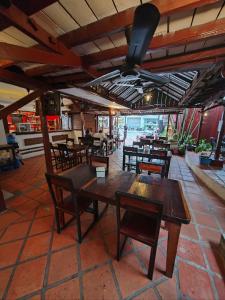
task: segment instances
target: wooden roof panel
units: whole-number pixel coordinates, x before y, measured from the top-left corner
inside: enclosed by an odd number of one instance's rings
[[[5,34],[6,33],[10,36],[22,42],[23,44],[23,46],[31,47],[37,44],[37,42],[33,39],[29,37],[29,36],[25,34],[21,31],[19,30],[15,27],[13,26],[11,26],[4,30]]]
[[[66,11],[57,1],[56,3],[54,3],[43,10],[44,13],[57,24],[57,26],[61,28],[65,33],[73,30],[79,27],[79,26],[75,21]]]
[[[213,47],[219,45],[225,44],[225,36],[220,36],[222,37],[211,38],[207,40],[204,46],[204,48]]]
[[[202,41],[198,42],[192,43],[186,45],[186,47],[185,52],[189,52],[194,51],[200,49],[204,47],[204,42]]]
[[[98,52],[101,50],[92,42],[88,42],[90,43],[81,44],[83,45],[76,46],[71,49],[73,49],[75,53],[77,53],[81,55],[86,55]]]
[[[20,46],[24,46],[26,47],[26,45],[24,45],[24,43],[18,39],[8,34],[7,34],[6,30],[8,29],[6,29],[0,32],[0,42],[2,42],[6,43]]]
[[[94,41],[95,43],[101,50],[102,51],[109,49],[114,48],[114,46],[111,40],[107,37],[102,37],[104,38],[98,39]]]
[[[183,53],[184,53],[185,47],[186,46],[181,45],[183,46],[173,47],[169,49],[168,50],[168,54],[171,55],[177,55]]]
[[[65,8],[73,17],[80,26],[84,26],[91,23],[96,21],[97,20],[95,16],[88,5],[85,0],[75,0],[77,1],[71,0],[60,0],[60,2]]]
[[[110,15],[116,14],[117,12],[112,0],[103,0],[105,1],[99,0],[87,0],[87,2],[98,19],[101,19]]]
[[[169,31],[170,32],[172,32],[186,28],[189,28],[191,25],[193,14],[194,11],[192,10],[190,11],[184,12],[170,16]]]
[[[118,46],[126,45],[127,43],[124,31],[116,33],[115,33],[111,35],[110,36],[111,40],[112,40],[114,45],[116,46],[114,47],[120,47]]]
[[[131,0],[127,1],[123,0],[114,0],[114,2],[118,11],[122,11],[131,7],[133,7],[137,6],[141,4],[141,1],[139,0]]]
[[[155,36],[163,34],[166,34],[167,32],[167,17],[161,17],[160,20],[159,26],[158,24],[156,31],[155,32]]]
[[[166,55],[166,49],[160,49],[151,53],[152,58],[155,59],[163,57],[167,56]]]
[[[201,7],[196,10],[196,13],[193,20],[192,26],[194,26],[206,23],[212,21],[216,20],[217,17],[220,11],[224,1],[219,1],[218,3]]]

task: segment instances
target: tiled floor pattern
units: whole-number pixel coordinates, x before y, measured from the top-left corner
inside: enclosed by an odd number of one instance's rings
[[[111,206],[102,219],[85,238],[81,245],[75,241],[76,227],[72,225],[58,235],[54,228],[53,210],[44,177],[44,157],[36,157],[25,161],[25,165],[17,170],[0,174],[1,187],[15,194],[14,198],[8,200],[9,210],[0,216],[0,299],[66,299],[108,300],[115,299],[162,299],[171,300],[178,299],[195,300],[216,299],[225,300],[225,290],[224,279],[217,247],[221,234],[225,229],[225,205],[215,196],[198,182],[186,165],[184,159],[179,157],[173,157],[169,177],[183,181],[184,189],[192,216],[192,221],[190,225],[183,225],[180,239],[177,259],[173,278],[169,279],[164,276],[167,235],[165,230],[161,229],[153,282],[147,279],[146,274],[150,251],[148,247],[138,242],[129,240],[120,263],[115,260],[115,217],[114,210]],[[120,169],[122,164],[121,153],[118,151],[110,156],[110,169]],[[82,228],[86,227],[90,221],[88,214],[82,216]]]

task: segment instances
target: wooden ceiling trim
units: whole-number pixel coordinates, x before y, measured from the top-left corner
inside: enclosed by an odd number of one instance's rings
[[[176,46],[180,46],[185,44],[194,42],[204,41],[210,38],[224,36],[225,34],[225,18],[218,20],[201,25],[179,30],[175,32],[170,33],[163,35],[153,37],[153,38],[149,47],[149,51],[154,50],[165,48],[172,48]],[[103,61],[109,60],[126,56],[128,49],[127,45],[119,47],[84,56],[84,60],[91,64],[95,64],[99,63]]]
[[[131,25],[133,21],[133,17],[135,8],[130,8],[111,16],[106,17],[83,27],[72,31],[61,36],[60,39],[67,47],[71,47],[91,41],[95,40],[112,32],[117,32],[126,27]],[[156,0],[152,2],[160,9],[161,16],[166,16],[182,11],[189,10],[209,4],[217,3],[219,0],[174,0],[166,1]]]
[[[24,88],[31,89],[35,89],[49,86],[44,82],[34,79],[22,74],[17,74],[13,72],[9,71],[5,69],[0,69],[0,81],[3,82],[16,85]]]

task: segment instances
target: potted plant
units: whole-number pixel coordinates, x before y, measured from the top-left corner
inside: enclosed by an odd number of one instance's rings
[[[191,135],[189,135],[185,138],[184,142],[186,145],[186,149],[189,151],[194,151],[196,147],[196,140],[194,138],[193,139]]]
[[[180,144],[178,146],[178,154],[182,156],[186,155],[185,154],[185,148],[186,148],[184,143]]]
[[[200,140],[198,145],[195,150],[196,153],[200,153],[199,158],[200,164],[203,165],[209,165],[211,163],[212,159],[210,158],[211,154],[211,149],[212,147],[210,143],[208,143],[203,139],[201,140]]]

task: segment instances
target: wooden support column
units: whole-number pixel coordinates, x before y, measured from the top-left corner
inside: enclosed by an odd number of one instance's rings
[[[113,130],[113,118],[112,111],[113,110],[109,109],[109,134],[111,137]]]
[[[46,115],[45,117],[44,110],[44,96],[43,94],[40,98],[39,105],[39,110],[41,125],[41,129],[43,137],[44,150],[46,165],[46,169],[47,173],[52,174],[54,173],[53,169],[51,153],[49,137],[47,122]]]
[[[215,160],[219,160],[220,153],[222,142],[223,137],[225,130],[225,107],[224,105],[223,117],[222,115],[222,120],[221,120],[222,122],[218,136],[217,140],[217,144],[215,154]]]
[[[179,114],[176,114],[175,128],[176,132],[177,130],[178,124],[178,120]]]
[[[166,134],[166,137],[168,137],[168,133],[170,121],[170,114],[168,114],[168,122]]]
[[[0,213],[6,210],[6,207],[4,198],[2,190],[0,188]]]
[[[3,124],[6,135],[7,134],[9,133],[9,127],[7,119],[7,117],[4,117],[3,120]]]
[[[200,112],[200,117],[199,126],[197,140],[197,146],[199,144],[200,136],[201,138],[201,133],[203,122],[204,115],[203,110]]]
[[[82,137],[86,136],[85,135],[85,123],[84,114],[82,110],[80,113],[81,123]]]

